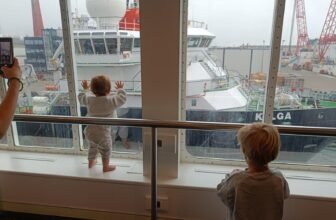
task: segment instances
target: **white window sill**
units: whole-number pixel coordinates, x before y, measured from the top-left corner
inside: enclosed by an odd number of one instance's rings
[[[1,163],[0,172],[11,172],[34,175],[44,175],[63,176],[67,178],[81,179],[85,179],[89,181],[103,181],[124,182],[138,184],[150,183],[150,178],[143,176],[142,168],[143,166],[142,161],[131,159],[111,159],[110,163],[117,165],[117,169],[112,172],[103,173],[100,160],[94,168],[88,170],[86,156],[82,155],[69,155],[40,153],[22,152],[8,151],[2,150],[0,153],[0,159]],[[281,170],[286,177],[290,186],[291,197],[312,197],[318,199],[331,200],[336,201],[336,174],[328,172],[299,171],[293,170]],[[174,188],[181,188],[186,187],[213,191],[217,185],[225,175],[237,167],[230,166],[181,163],[179,171],[179,178],[167,178],[158,180],[158,184],[162,186],[168,186]]]

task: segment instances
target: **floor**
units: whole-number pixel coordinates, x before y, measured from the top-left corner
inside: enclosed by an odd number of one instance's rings
[[[25,213],[11,212],[1,212],[0,215],[0,219],[3,220],[82,220],[84,219],[72,218],[62,217],[56,216],[38,215]]]

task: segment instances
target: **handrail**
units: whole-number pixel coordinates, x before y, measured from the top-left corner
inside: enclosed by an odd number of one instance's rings
[[[109,125],[131,126],[138,127],[145,127],[168,128],[185,129],[208,130],[236,130],[242,127],[247,124],[241,123],[233,123],[211,122],[189,121],[165,120],[140,119],[112,118],[84,117],[71,116],[47,115],[16,114],[13,121],[34,122],[66,123],[77,124],[86,124]],[[301,126],[295,126],[275,125],[278,129],[281,134],[315,135],[320,136],[336,136],[336,127],[323,127]]]

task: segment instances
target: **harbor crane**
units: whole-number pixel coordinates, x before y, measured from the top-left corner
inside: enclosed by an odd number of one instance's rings
[[[331,1],[326,19],[324,23],[322,31],[319,40],[318,48],[319,54],[319,58],[320,62],[324,60],[325,58],[326,53],[329,47],[332,43],[336,43],[336,33],[335,35],[336,27],[336,0],[331,0]]]
[[[297,43],[296,47],[295,54],[297,57],[300,53],[300,51],[303,47],[304,48],[310,49],[311,47],[308,36],[307,30],[307,26],[305,9],[305,5],[304,0],[295,0],[296,19],[297,23],[297,33],[298,31]]]

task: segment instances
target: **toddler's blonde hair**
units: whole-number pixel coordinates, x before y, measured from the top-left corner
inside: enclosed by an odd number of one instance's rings
[[[276,127],[270,124],[262,123],[253,123],[255,124],[250,124],[243,127],[238,130],[238,140],[241,146],[241,148],[247,160],[249,160],[260,165],[265,165],[277,158],[280,148],[280,136],[278,131]]]

